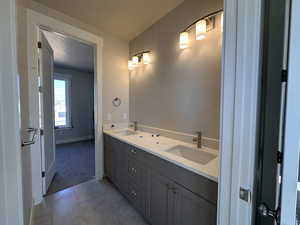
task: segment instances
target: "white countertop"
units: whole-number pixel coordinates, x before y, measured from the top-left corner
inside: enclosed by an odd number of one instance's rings
[[[113,137],[136,147],[145,151],[149,153],[157,156],[164,159],[177,165],[216,182],[218,182],[219,156],[217,150],[211,149],[204,147],[196,150],[200,151],[204,151],[216,155],[216,158],[210,161],[206,164],[200,164],[186,159],[168,152],[166,150],[176,146],[181,145],[192,148],[195,148],[195,145],[176,140],[161,136],[157,137],[153,137],[151,133],[147,133],[139,131],[135,134],[126,136],[118,133],[116,133],[125,129],[104,129],[103,132]]]

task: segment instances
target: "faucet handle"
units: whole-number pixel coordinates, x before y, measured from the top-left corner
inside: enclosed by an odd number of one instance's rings
[[[202,131],[196,131],[196,133],[198,136],[202,136]]]

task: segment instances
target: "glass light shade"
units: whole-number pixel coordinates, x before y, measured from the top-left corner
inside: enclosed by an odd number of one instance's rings
[[[189,36],[188,32],[184,32],[180,33],[180,48],[183,49],[188,47],[189,41]]]
[[[138,56],[134,56],[133,58],[132,56],[132,63],[133,67],[138,66],[139,60]]]
[[[133,64],[131,60],[129,60],[128,63],[128,68],[129,70],[133,70]]]
[[[221,19],[220,24],[221,28],[221,32],[223,32],[223,27],[224,21],[223,23],[224,19],[224,14],[222,11],[221,15]]]
[[[150,53],[143,53],[143,63],[145,64],[149,64],[150,62]]]
[[[201,40],[205,38],[205,34],[207,30],[207,27],[206,20],[201,20],[197,22],[196,25],[196,40]]]

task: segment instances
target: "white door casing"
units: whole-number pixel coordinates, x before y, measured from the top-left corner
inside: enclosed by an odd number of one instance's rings
[[[253,194],[255,157],[256,153],[258,113],[260,78],[261,41],[262,17],[261,13],[262,9],[262,0],[224,0],[224,27],[222,68],[221,112],[220,141],[219,191],[218,204],[218,225],[251,225],[252,221],[253,203],[251,195],[248,202],[242,200],[239,195],[241,187]]]
[[[41,122],[40,127],[42,131],[43,135],[41,135],[41,154],[43,177],[43,194],[45,195],[52,181],[56,171],[55,168],[55,146],[54,123],[54,89],[53,85],[54,61],[54,54],[52,49],[50,45],[41,30],[39,38],[41,45],[39,49],[39,58],[40,90],[40,122]]]
[[[0,3],[0,65],[0,225],[23,225],[23,206],[22,173],[21,148],[20,125],[19,102],[20,98],[19,93],[19,89],[17,67],[16,42],[16,4],[15,0],[1,0]]]

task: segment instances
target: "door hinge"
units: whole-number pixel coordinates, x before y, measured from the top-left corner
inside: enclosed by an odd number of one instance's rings
[[[288,75],[287,70],[282,70],[281,77],[281,82],[287,82],[288,78]]]
[[[277,162],[278,164],[282,164],[283,160],[283,153],[279,151],[277,153]]]
[[[241,187],[240,188],[240,194],[239,192],[240,199],[245,201],[246,202],[251,202],[251,191],[249,189],[245,189]]]
[[[42,129],[40,129],[40,135],[43,136],[44,134],[44,130]]]
[[[37,44],[39,49],[43,48],[42,47],[42,43],[39,41]]]
[[[41,174],[43,179],[45,176],[45,171],[41,171],[43,172]]]
[[[42,86],[38,86],[40,87],[38,88],[40,93],[42,93]]]

